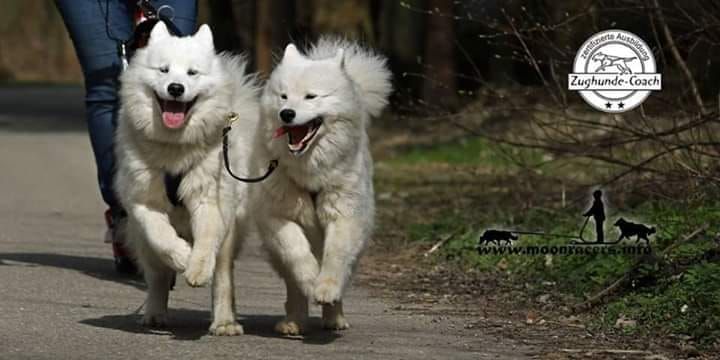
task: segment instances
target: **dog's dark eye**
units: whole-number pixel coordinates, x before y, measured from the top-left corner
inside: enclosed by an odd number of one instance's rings
[[[169,71],[169,67],[167,66],[161,66],[158,70],[162,73],[168,73]]]
[[[194,76],[198,74],[198,71],[193,69],[189,69],[187,72],[187,75],[192,76]]]
[[[311,100],[317,97],[317,95],[315,94],[308,94],[304,97],[306,98],[304,99]]]
[[[284,100],[288,99],[287,98],[287,95],[285,94],[281,94],[281,98]]]

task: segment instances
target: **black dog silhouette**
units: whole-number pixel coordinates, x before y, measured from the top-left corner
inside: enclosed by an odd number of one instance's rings
[[[485,230],[480,239],[480,245],[484,244],[489,245],[493,243],[499,246],[501,246],[503,242],[507,245],[511,245],[513,241],[518,239],[518,236],[514,235],[510,231],[494,230]]]
[[[634,235],[636,238],[636,243],[643,239],[648,245],[649,243],[648,236],[655,233],[657,229],[642,224],[638,224],[627,221],[621,217],[613,224],[620,229],[621,234],[616,242],[620,242],[624,238],[630,239]]]

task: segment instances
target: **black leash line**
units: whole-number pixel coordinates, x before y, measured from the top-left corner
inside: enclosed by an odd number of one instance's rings
[[[228,125],[222,129],[222,148],[225,167],[229,174],[236,180],[248,183],[255,183],[263,181],[273,173],[278,166],[279,163],[277,159],[271,160],[268,166],[267,172],[261,176],[253,178],[245,178],[235,175],[231,169],[229,159],[228,149],[229,147],[228,134],[232,127],[232,123],[238,119],[239,117],[237,113],[230,113],[228,116]]]
[[[564,238],[575,239],[581,239],[580,237],[576,236],[560,234],[545,233],[539,232],[525,231],[503,230],[514,234],[529,235],[534,235],[552,237]]]
[[[590,217],[591,216],[586,216],[586,219],[581,229],[579,234],[579,238],[583,241],[585,241],[585,239],[583,237],[583,233],[589,221]]]

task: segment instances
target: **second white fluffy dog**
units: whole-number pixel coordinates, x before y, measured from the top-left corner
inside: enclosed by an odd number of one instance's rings
[[[387,104],[391,90],[390,75],[384,58],[350,42],[325,38],[321,40],[304,55],[292,44],[287,47],[281,62],[272,73],[261,96],[262,120],[256,131],[244,141],[257,143],[245,169],[245,173],[258,173],[270,159],[279,159],[280,165],[277,171],[262,183],[246,186],[251,197],[248,220],[256,223],[276,269],[285,280],[287,289],[286,317],[274,327],[278,333],[293,335],[302,333],[308,317],[308,300],[323,304],[323,327],[340,330],[350,327],[343,313],[342,297],[360,255],[372,232],[374,220],[373,167],[366,130],[372,116],[377,116]]]

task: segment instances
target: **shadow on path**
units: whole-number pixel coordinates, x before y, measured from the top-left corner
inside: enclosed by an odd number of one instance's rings
[[[100,328],[113,329],[131,333],[166,336],[171,335],[173,339],[182,340],[196,340],[207,334],[207,330],[210,324],[209,319],[209,312],[196,310],[184,309],[170,309],[168,325],[166,328],[158,329],[153,329],[142,326],[141,323],[142,315],[137,313],[121,315],[108,315],[96,318],[81,320],[80,323]]]
[[[0,85],[0,131],[25,132],[69,132],[86,131],[86,127],[84,111],[84,89],[79,86],[57,85]]]
[[[204,336],[208,336],[208,329],[210,325],[210,312],[188,309],[169,309],[168,327],[160,329],[151,329],[141,325],[141,315],[135,313],[123,315],[107,315],[99,318],[83,319],[80,323],[96,327],[119,330],[130,333],[169,336],[176,340],[197,340]],[[321,345],[331,343],[342,335],[338,333],[321,329],[319,318],[311,318],[308,327],[308,334],[301,337],[288,337],[280,335],[274,332],[274,325],[281,320],[282,316],[260,315],[241,315],[237,316],[244,329],[246,336],[250,335],[268,338],[275,338],[292,341],[302,341],[303,343]]]
[[[206,335],[210,324],[210,311],[204,311],[189,309],[169,309],[169,326],[164,329],[150,329],[140,325],[141,315],[137,313],[104,316],[80,321],[80,323],[96,327],[120,330],[124,332],[166,336],[170,335],[177,340],[196,340]],[[31,267],[44,266],[73,270],[104,281],[112,281],[131,286],[144,290],[145,286],[141,276],[129,277],[124,277],[115,273],[113,261],[109,259],[58,254],[38,253],[0,253],[0,267],[5,266]],[[300,341],[304,343],[321,345],[331,343],[342,336],[340,333],[322,330],[320,318],[311,318],[308,325],[308,334],[301,337],[285,337],[274,332],[274,325],[283,318],[278,316],[250,314],[238,315],[239,322],[243,325],[246,334],[262,337]]]
[[[38,253],[0,253],[0,266],[46,266],[74,270],[95,278],[106,281],[111,281],[131,286],[140,289],[145,289],[145,285],[141,276],[130,276],[118,274],[115,269],[113,260],[104,258],[88,257],[60,254]],[[18,262],[18,265],[12,262]]]

